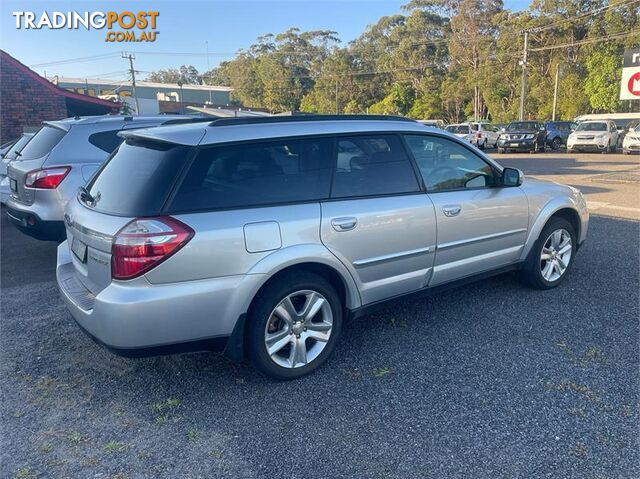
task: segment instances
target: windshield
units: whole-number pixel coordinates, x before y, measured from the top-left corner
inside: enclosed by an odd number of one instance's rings
[[[29,160],[41,158],[50,152],[60,141],[66,134],[67,131],[49,126],[44,126],[33,136],[32,140],[28,142],[21,152],[20,158],[23,160]]]
[[[159,214],[169,193],[174,181],[190,151],[190,147],[166,143],[129,139],[121,146],[91,182],[87,189],[92,198],[91,205],[100,211],[127,216],[146,216]]]
[[[607,125],[607,123],[603,122],[592,122],[594,123],[589,122],[585,122],[578,125],[578,126],[575,131],[606,131],[608,130]]]
[[[469,132],[469,126],[467,125],[451,125],[447,127],[446,126],[446,130],[452,133],[457,134],[468,134]]]
[[[507,126],[506,131],[532,130],[536,130],[536,123],[534,122],[512,122]]]
[[[18,156],[17,152],[21,152],[21,151],[32,137],[31,135],[27,136],[23,135],[10,149],[6,154],[4,158],[8,160],[13,160]]]

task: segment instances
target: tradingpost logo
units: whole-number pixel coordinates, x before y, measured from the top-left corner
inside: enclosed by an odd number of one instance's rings
[[[50,12],[44,11],[40,14],[30,11],[17,11],[12,13],[15,19],[17,29],[32,29],[39,30],[44,29],[59,30],[63,29],[72,30],[99,30],[106,29],[105,42],[154,42],[158,34],[157,23],[159,12],[155,11],[140,11],[136,12],[128,11],[117,12],[113,11],[101,12],[54,11]]]

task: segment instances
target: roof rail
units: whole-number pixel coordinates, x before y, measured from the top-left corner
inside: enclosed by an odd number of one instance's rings
[[[415,122],[415,120],[400,116],[382,115],[359,115],[303,115],[281,116],[253,117],[245,117],[223,118],[211,121],[210,126],[230,126],[260,124],[279,123],[302,122],[348,120],[369,120],[400,121]]]

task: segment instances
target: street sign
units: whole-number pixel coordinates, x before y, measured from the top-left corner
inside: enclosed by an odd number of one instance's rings
[[[625,49],[621,82],[620,97],[621,100],[640,100],[640,48]]]

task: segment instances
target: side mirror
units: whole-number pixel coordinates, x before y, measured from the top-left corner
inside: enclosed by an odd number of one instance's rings
[[[524,175],[522,171],[518,169],[514,168],[504,167],[502,177],[502,182],[503,186],[519,186],[522,184]]]
[[[501,127],[499,131],[503,133],[506,132],[506,127]]]

